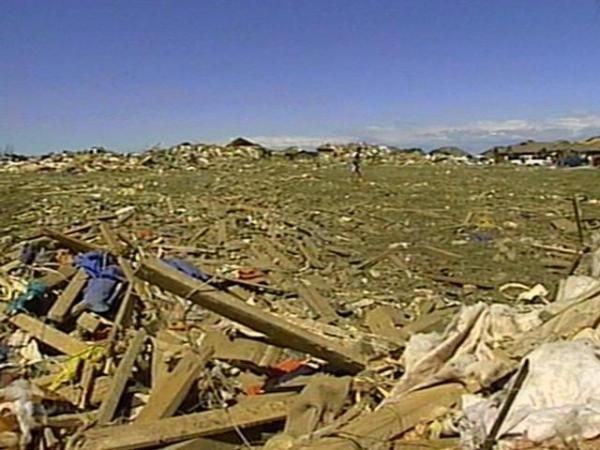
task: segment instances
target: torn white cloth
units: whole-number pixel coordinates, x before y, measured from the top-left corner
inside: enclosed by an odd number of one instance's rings
[[[591,340],[579,339],[574,341],[543,344],[528,355],[529,363],[529,372],[511,407],[498,436],[500,449],[515,449],[527,444],[536,444],[547,443],[553,440],[564,442],[574,439],[591,439],[600,435],[600,349]],[[479,448],[494,423],[506,394],[506,390],[488,399],[473,395],[464,396],[462,403],[463,418],[461,424],[461,448],[472,450]]]

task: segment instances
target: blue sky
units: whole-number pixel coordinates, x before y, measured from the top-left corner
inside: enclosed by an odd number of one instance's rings
[[[308,146],[324,141],[364,140],[408,146],[459,145],[474,150],[525,139],[575,139],[600,133],[600,0],[194,0],[3,0],[0,4],[0,147],[11,143],[19,153],[37,153],[101,145],[123,151],[139,150],[160,142],[166,145],[183,141],[222,142],[241,134],[273,146],[297,144]]]

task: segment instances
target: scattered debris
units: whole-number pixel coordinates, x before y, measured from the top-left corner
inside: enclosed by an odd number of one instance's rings
[[[388,185],[369,180],[339,200],[299,205],[281,187],[305,179],[307,191],[330,181],[319,179],[322,168],[296,158],[225,171],[206,169],[206,179],[151,176],[114,178],[105,189],[100,182],[70,186],[62,175],[47,185],[21,185],[38,202],[24,205],[16,196],[2,225],[0,248],[1,345],[0,350],[0,448],[79,449],[97,450],[250,448],[308,450],[432,448],[523,448],[528,445],[583,446],[597,444],[600,434],[599,391],[594,385],[600,347],[600,236],[594,226],[596,203],[580,195],[552,199],[553,209],[478,188],[464,201],[474,209],[460,213],[444,205],[413,206],[415,183],[406,184],[406,204],[375,204],[364,193],[393,198]],[[86,163],[68,171],[93,172],[96,162],[130,158],[132,167],[183,168],[197,147],[184,142],[174,150],[127,157],[98,152],[45,161],[59,171],[81,157]],[[220,149],[244,157],[268,158],[266,149],[241,138]],[[325,152],[337,177],[346,163],[346,146],[330,146]],[[269,171],[296,164],[302,173],[270,180]],[[365,149],[372,165],[379,158],[397,158],[389,148]],[[438,169],[441,177],[466,167],[449,165]],[[43,159],[8,163],[41,165]],[[510,269],[519,276],[513,280],[500,272]],[[450,202],[451,193],[442,193],[439,199]],[[573,227],[555,226],[563,218]]]

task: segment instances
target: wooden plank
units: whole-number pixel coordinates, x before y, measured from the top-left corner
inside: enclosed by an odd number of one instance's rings
[[[74,276],[77,270],[75,267],[69,264],[67,264],[59,267],[57,271],[49,272],[38,280],[45,284],[49,290],[59,286],[62,283]]]
[[[231,442],[214,438],[198,438],[162,447],[162,450],[238,450],[242,448],[240,442]]]
[[[298,327],[280,317],[251,305],[241,302],[225,292],[221,292],[170,267],[154,258],[147,258],[142,260],[137,275],[141,278],[168,291],[187,299],[207,309],[264,334],[273,344],[310,354],[328,362],[335,368],[351,373],[357,373],[365,367],[364,358],[347,347],[339,343]]]
[[[111,390],[102,402],[98,411],[97,422],[100,425],[104,425],[111,421],[116,411],[122,394],[125,388],[132,371],[136,359],[144,344],[146,337],[146,333],[144,329],[140,329],[133,339],[119,364],[112,379]]]
[[[384,259],[393,254],[401,247],[399,243],[393,243],[388,246],[388,248],[378,254],[366,259],[362,263],[358,264],[357,269],[362,270],[366,270],[371,268]]]
[[[109,347],[113,344],[117,338],[117,334],[129,325],[130,320],[133,310],[134,302],[133,286],[132,284],[128,284],[123,298],[120,304],[112,327],[109,333],[108,339]]]
[[[392,307],[378,306],[366,313],[365,322],[369,329],[374,334],[383,336],[394,342],[403,343],[409,336],[404,332],[395,326],[392,316],[389,311]]]
[[[411,392],[395,403],[391,403],[372,412],[364,414],[338,429],[331,432],[334,437],[327,437],[306,445],[293,446],[293,450],[355,450],[359,448],[371,448],[374,442],[382,443],[389,442],[409,430],[422,421],[434,419],[439,412],[445,410],[457,402],[463,394],[467,392],[463,386],[457,383],[447,383],[422,390]],[[352,440],[346,437],[352,435]]]
[[[85,409],[86,407],[92,391],[94,380],[95,367],[95,363],[91,361],[86,360],[83,367],[80,386],[81,384],[82,390],[79,405],[79,409]]]
[[[54,322],[61,323],[65,321],[68,316],[70,310],[75,303],[80,293],[86,285],[88,278],[86,274],[83,270],[78,270],[73,278],[71,279],[66,287],[56,300],[48,312],[47,317]]]
[[[92,429],[84,433],[81,450],[132,450],[154,446],[174,443],[195,438],[220,434],[239,428],[244,428],[281,421],[285,419],[290,399],[289,398],[270,401],[263,401],[257,404],[236,405],[227,409],[221,409],[162,419],[149,423],[131,424]]]
[[[110,251],[114,256],[118,256],[122,254],[125,250],[125,246],[119,242],[117,238],[106,223],[101,223],[99,227],[101,233],[103,238],[107,245]]]
[[[321,425],[325,425],[329,423],[339,414],[343,407],[350,388],[351,377],[336,378],[321,374],[317,374],[312,376],[304,389],[295,399],[291,404],[289,413],[284,432],[288,435],[296,438],[311,433]]]
[[[231,339],[220,332],[216,331],[207,331],[201,345],[207,345],[214,348],[214,357],[217,359],[235,363],[243,362],[252,364],[261,367],[270,367],[281,361],[283,353],[283,349],[256,340],[241,338]]]
[[[575,221],[576,223],[578,236],[580,244],[583,245],[584,241],[583,221],[580,203],[578,195],[574,195],[572,199]]]
[[[193,383],[197,378],[201,370],[211,356],[213,352],[211,348],[204,348],[201,354],[197,355],[190,351],[186,353],[169,375],[161,380],[160,384],[153,388],[147,403],[136,419],[134,423],[147,423],[156,420],[172,416],[185,398],[189,391]]]
[[[23,313],[19,313],[10,317],[9,322],[32,335],[36,339],[65,354],[70,355],[77,355],[85,352],[88,348],[87,344],[50,326],[45,324],[39,320]]]
[[[43,234],[53,239],[66,248],[76,253],[81,253],[98,250],[103,249],[95,244],[89,243],[79,239],[71,237],[57,231],[53,230],[49,228],[43,228],[42,231]]]
[[[336,321],[338,317],[335,311],[328,300],[321,295],[312,285],[303,279],[301,283],[298,287],[298,293],[300,297],[315,314],[320,319],[328,323]]]
[[[91,312],[86,311],[81,314],[76,321],[78,328],[92,334],[96,333],[103,323],[111,323],[107,320],[103,321],[100,317],[95,314]]]
[[[313,268],[318,269],[322,269],[327,266],[318,258],[316,253],[314,247],[313,248],[306,237],[305,240],[298,242],[298,247],[301,253],[304,257],[308,265]]]

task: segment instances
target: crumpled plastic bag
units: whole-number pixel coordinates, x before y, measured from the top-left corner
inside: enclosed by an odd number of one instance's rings
[[[484,386],[499,373],[506,369],[506,362],[497,359],[494,354],[494,349],[507,340],[512,340],[517,336],[540,325],[539,311],[521,313],[509,305],[479,303],[471,306],[463,307],[458,314],[443,333],[429,333],[413,335],[408,342],[401,361],[405,368],[405,373],[382,404],[397,401],[408,392],[450,380],[474,381]]]
[[[525,445],[534,445],[567,442],[574,439],[591,439],[600,436],[600,353],[600,348],[588,339],[579,339],[574,341],[548,343],[542,345],[527,356],[529,363],[529,372],[510,409],[500,429],[499,436],[499,448],[503,450],[521,448]],[[493,424],[506,394],[506,390],[487,399],[474,395],[464,396],[462,400],[462,411],[464,416],[460,424],[462,449],[475,450],[479,448]],[[511,380],[506,386],[513,385]]]
[[[34,410],[33,395],[29,383],[23,379],[19,379],[14,381],[3,389],[0,389],[0,397],[3,401],[0,405],[0,414],[4,415],[8,414],[14,416],[18,424],[21,435],[20,442],[22,449],[31,442],[31,431],[37,425],[34,415]]]

